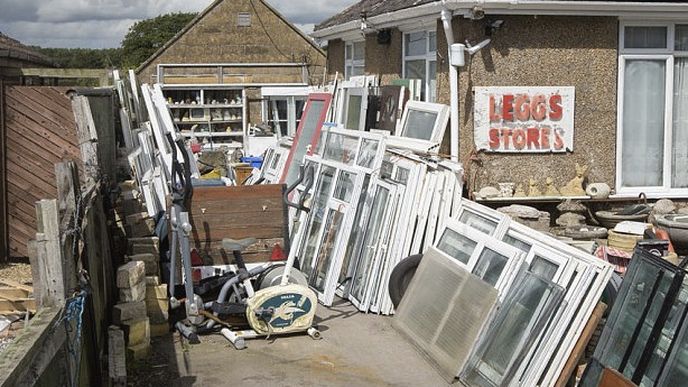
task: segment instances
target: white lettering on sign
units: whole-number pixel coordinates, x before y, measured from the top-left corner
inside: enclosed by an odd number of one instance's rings
[[[489,152],[520,153],[535,153],[556,152],[562,153],[573,150],[575,87],[475,87],[474,110],[474,138],[477,149]]]

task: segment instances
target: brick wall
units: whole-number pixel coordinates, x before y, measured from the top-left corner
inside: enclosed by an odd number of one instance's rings
[[[215,5],[207,14],[151,62],[139,70],[139,76],[142,82],[153,82],[157,64],[186,63],[254,63],[307,62],[313,65],[309,69],[313,78],[321,78],[326,59],[324,55],[307,41],[287,23],[270,10],[262,1],[236,0],[224,0]],[[283,77],[272,81],[289,82],[301,82],[300,71],[285,72]],[[247,27],[237,26],[237,15],[243,12],[251,14],[251,25]],[[264,71],[270,73],[269,69]]]

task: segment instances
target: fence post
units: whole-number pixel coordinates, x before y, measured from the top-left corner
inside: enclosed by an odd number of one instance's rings
[[[98,160],[97,143],[98,137],[88,98],[84,96],[75,95],[71,97],[73,110],[75,118],[77,133],[77,138],[79,143],[84,169],[84,177],[87,183],[93,183],[98,180]]]
[[[59,226],[59,213],[56,199],[47,200],[44,199],[36,203],[37,220],[36,249],[36,264],[32,265],[33,277],[39,280],[40,298],[37,297],[38,307],[55,306],[64,306],[67,291],[65,284],[62,250]]]

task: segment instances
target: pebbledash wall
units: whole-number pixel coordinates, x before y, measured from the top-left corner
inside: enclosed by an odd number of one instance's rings
[[[527,189],[529,178],[535,178],[543,190],[545,177],[551,177],[557,187],[561,187],[575,176],[575,163],[589,165],[588,182],[604,182],[615,188],[616,124],[618,45],[618,19],[614,17],[528,16],[490,15],[491,19],[505,20],[503,26],[493,34],[491,44],[466,61],[466,66],[460,68],[460,158],[471,174],[467,177],[474,190],[501,182],[521,183]],[[477,157],[482,163],[482,167],[469,159],[474,148],[474,99],[473,88],[484,86],[575,86],[574,129],[573,152],[559,153],[529,153],[511,154],[478,152]],[[381,75],[382,85],[402,75],[402,33],[394,28],[390,45],[379,45],[374,34],[366,36],[366,73]],[[450,104],[448,77],[447,44],[441,22],[436,24],[437,40],[437,102]],[[456,17],[453,21],[455,41],[477,43],[485,38],[485,22]],[[328,49],[328,73],[344,73],[344,43],[340,40],[331,40]],[[449,129],[442,147],[444,153],[449,153]]]

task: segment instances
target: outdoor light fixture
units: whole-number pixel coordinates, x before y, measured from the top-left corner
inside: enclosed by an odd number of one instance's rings
[[[473,20],[480,20],[484,18],[485,17],[485,13],[482,7],[478,5],[477,5],[472,8],[470,15],[470,19]]]
[[[473,55],[483,48],[487,46],[491,41],[490,37],[475,45],[471,45],[467,40],[464,44],[459,43],[450,45],[450,63],[452,66],[461,67],[465,65],[465,52],[468,52],[469,55]]]

